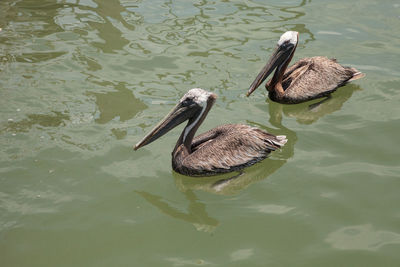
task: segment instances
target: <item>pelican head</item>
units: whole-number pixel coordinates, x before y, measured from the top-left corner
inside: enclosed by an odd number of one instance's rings
[[[296,48],[298,40],[298,32],[294,31],[287,31],[281,36],[273,53],[267,63],[258,75],[251,85],[246,95],[249,96],[254,90],[258,88],[263,81],[269,76],[271,72],[275,69],[279,72],[285,69],[281,68],[286,64],[287,65],[293,54]]]
[[[187,120],[188,120],[188,124],[182,134],[183,139],[182,142],[184,142],[190,131],[201,123],[209,109],[215,101],[217,97],[216,95],[199,88],[195,88],[190,90],[182,97],[177,105],[170,111],[166,117],[162,120],[139,142],[134,147],[134,151],[154,141],[162,136],[178,125]]]

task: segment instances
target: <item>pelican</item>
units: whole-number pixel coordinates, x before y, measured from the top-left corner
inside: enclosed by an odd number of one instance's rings
[[[247,97],[256,89],[260,86],[263,81],[267,78],[274,69],[276,70],[271,80],[268,81],[265,86],[268,92],[270,99],[279,103],[292,104],[304,102],[310,100],[327,96],[327,97],[339,87],[343,86],[348,82],[359,79],[366,76],[354,68],[349,67],[345,67],[337,63],[335,59],[330,59],[320,56],[301,59],[293,65],[287,69],[288,64],[292,59],[298,43],[298,32],[292,31],[288,31],[281,36],[279,40],[276,48],[268,62],[258,75],[248,90]]]
[[[216,95],[199,88],[195,88],[188,91],[166,117],[162,120],[139,142],[134,147],[134,151],[152,142],[183,122],[189,120],[186,126],[183,130],[172,152],[172,168],[178,173],[189,176],[209,176],[238,170],[256,163],[267,157],[268,154],[284,145],[287,141],[286,136],[282,135],[276,136],[254,127],[240,124],[227,124],[219,126],[204,133],[194,138],[195,133],[204,120],[215,101],[217,97]]]

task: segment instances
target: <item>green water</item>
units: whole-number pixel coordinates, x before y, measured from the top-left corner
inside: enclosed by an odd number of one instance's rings
[[[322,1],[217,1],[39,0],[1,0],[0,5],[0,203],[0,266],[321,266],[400,266],[400,152],[398,143],[400,127],[400,3],[394,0]],[[172,107],[187,89],[200,87],[218,94],[217,102],[200,128],[199,133],[224,123],[246,123],[289,138],[287,145],[262,162],[244,170],[240,176],[236,173],[212,178],[196,179],[182,176],[171,171],[170,154],[183,126],[177,128],[159,140],[137,151],[131,149]],[[329,101],[310,111],[309,103],[289,106],[267,101],[264,88],[259,89],[249,98],[245,97],[246,90],[265,62],[281,34],[289,29],[300,32],[300,40],[294,59],[318,55],[333,57],[366,73],[366,77],[338,90]]]

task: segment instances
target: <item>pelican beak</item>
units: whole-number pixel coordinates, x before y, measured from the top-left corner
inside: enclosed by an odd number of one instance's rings
[[[168,114],[165,118],[158,123],[143,139],[134,146],[134,150],[136,150],[143,146],[144,146],[154,141],[162,136],[168,132],[172,129],[188,119],[193,116],[197,109],[193,106],[184,106],[179,102]]]
[[[278,68],[284,64],[289,58],[293,51],[294,51],[295,47],[296,46],[291,43],[287,43],[284,45],[278,45],[269,59],[267,64],[265,65],[251,85],[246,95],[247,97],[257,89],[261,84],[271,73],[274,69]]]

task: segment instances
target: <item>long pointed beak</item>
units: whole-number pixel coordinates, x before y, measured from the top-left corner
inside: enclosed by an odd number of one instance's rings
[[[172,129],[191,117],[195,111],[195,109],[188,106],[182,106],[180,102],[170,111],[166,117],[157,124],[145,137],[134,146],[134,150],[136,150],[143,146],[144,146],[154,141],[162,136],[168,132]]]
[[[251,85],[246,95],[247,97],[256,90],[271,73],[273,70],[283,64],[290,55],[292,50],[290,49],[285,50],[278,46],[274,51],[267,63],[260,72],[257,76],[256,78]]]

